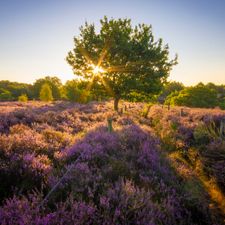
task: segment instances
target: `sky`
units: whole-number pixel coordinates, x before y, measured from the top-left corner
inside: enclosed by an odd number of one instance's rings
[[[109,1],[105,0],[27,0],[0,0],[0,80],[5,80],[32,83],[37,79],[46,76],[57,76],[64,82],[75,77],[71,68],[65,60],[67,54],[73,47],[73,37],[79,35],[79,27],[86,22],[95,23],[99,28],[99,20],[105,15],[111,18],[131,18],[133,26],[139,23],[151,24],[153,28],[153,35],[157,38],[162,38],[165,44],[168,43],[170,48],[171,59],[177,52],[178,56],[178,64],[171,72],[169,80],[174,80],[182,82],[186,85],[194,85],[200,82],[206,83],[211,82],[218,84],[225,84],[225,0],[113,0]]]

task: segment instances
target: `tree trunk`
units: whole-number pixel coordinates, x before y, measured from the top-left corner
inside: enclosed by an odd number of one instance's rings
[[[114,99],[114,110],[118,112],[118,109],[119,99],[120,98],[116,97]]]

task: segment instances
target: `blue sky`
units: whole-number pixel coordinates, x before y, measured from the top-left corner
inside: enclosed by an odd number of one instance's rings
[[[97,1],[63,0],[0,0],[0,80],[4,79],[16,81],[32,83],[39,78],[48,75],[56,75],[64,82],[69,79],[75,78],[70,67],[65,60],[68,51],[72,49],[73,45],[73,36],[79,35],[79,28],[85,21],[94,22],[98,27],[99,21],[104,15],[115,18],[121,17],[131,18],[133,24],[141,23],[152,24],[154,34],[157,38],[162,37],[165,43],[169,43],[172,58],[178,52],[179,63],[171,73],[170,79],[180,81],[187,85],[195,84],[201,81],[205,82],[225,83],[225,1],[221,0],[155,0],[116,0],[112,1],[102,0]]]

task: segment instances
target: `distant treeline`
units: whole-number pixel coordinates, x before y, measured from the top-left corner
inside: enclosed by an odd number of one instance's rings
[[[130,101],[145,101],[153,103],[157,103],[174,106],[185,106],[189,107],[208,108],[213,108],[218,107],[225,110],[225,85],[217,85],[213,83],[204,84],[200,83],[194,86],[184,86],[182,83],[173,81],[174,82],[167,82],[162,88],[161,92],[157,95],[149,97],[143,96],[139,93],[133,93],[130,97]]]
[[[177,82],[170,82],[164,86],[162,91],[158,97],[157,100],[163,104],[172,105],[185,106],[192,107],[207,108],[211,108],[220,107],[221,109],[225,109],[225,85],[216,85],[212,83],[205,84],[201,83],[198,84],[194,86],[186,87],[181,83]]]
[[[63,85],[60,79],[56,77],[49,76],[36,80],[33,84],[29,84],[16,82],[11,82],[7,80],[0,81],[0,101],[14,101],[41,100],[45,101],[60,100],[67,100],[71,101],[84,103],[91,100],[98,100],[107,99],[107,93],[104,88],[97,80],[91,83],[83,80],[72,80],[68,81]]]
[[[100,81],[96,80],[91,83],[83,80],[72,80],[68,81],[63,85],[60,79],[56,77],[50,77],[49,76],[37,80],[32,84],[20,83],[16,82],[12,82],[5,80],[0,82],[0,101],[14,101],[41,100],[45,101],[60,100],[66,100],[84,103],[93,100],[105,100],[111,97],[112,93],[108,93],[106,88],[102,85]],[[140,93],[132,92],[127,96],[126,100],[133,101],[141,101],[171,105],[208,108],[220,107],[221,109],[225,109],[225,85],[216,85],[212,83],[205,84],[201,83],[194,86],[186,87],[181,83],[173,81],[165,84],[162,88],[161,92],[157,95],[152,96],[152,95],[147,96]]]

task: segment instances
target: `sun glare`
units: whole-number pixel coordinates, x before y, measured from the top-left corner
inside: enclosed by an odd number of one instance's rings
[[[93,66],[93,72],[96,76],[96,74],[104,73],[106,71],[101,67],[97,66]]]

